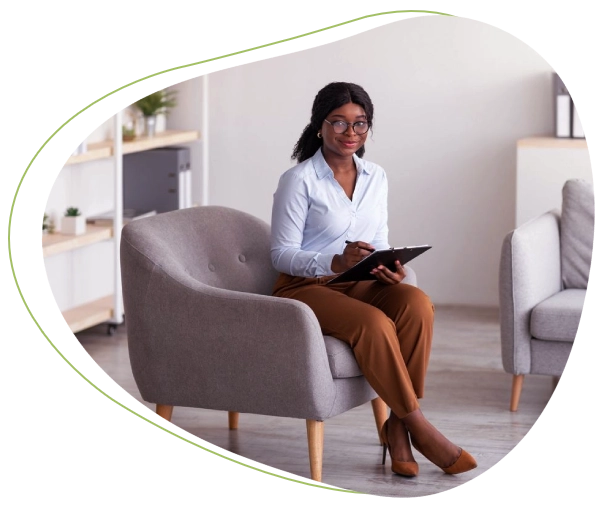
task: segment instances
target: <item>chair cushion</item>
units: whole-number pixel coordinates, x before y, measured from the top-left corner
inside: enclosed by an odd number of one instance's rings
[[[531,317],[531,335],[536,338],[543,340],[573,342],[577,331],[583,307],[586,290],[580,289],[566,289],[554,295],[540,303],[533,309]]]
[[[351,347],[341,340],[324,334],[324,340],[331,372],[334,379],[357,377],[363,375],[357,363]]]
[[[561,248],[561,261],[562,281],[565,288],[587,289],[591,260],[594,226],[594,197],[592,184],[582,179],[571,179],[566,182],[563,188],[563,193],[560,242]]]

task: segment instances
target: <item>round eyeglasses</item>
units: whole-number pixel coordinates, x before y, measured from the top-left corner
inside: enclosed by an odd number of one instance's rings
[[[340,120],[332,122],[326,119],[324,121],[328,123],[332,126],[333,130],[336,134],[341,134],[347,131],[348,127],[351,126],[354,132],[358,135],[362,135],[366,134],[370,127],[369,122],[365,121],[361,121],[350,123]]]

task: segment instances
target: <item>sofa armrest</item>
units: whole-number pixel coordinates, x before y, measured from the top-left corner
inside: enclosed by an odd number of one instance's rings
[[[329,366],[322,333],[315,315],[307,305],[294,300],[214,288],[199,282],[182,271],[168,272],[155,264],[142,301],[133,301],[125,296],[127,318],[132,311],[137,324],[129,336],[130,358],[135,379],[143,398],[154,403],[313,419],[326,419],[332,409],[336,392]]]
[[[533,308],[541,302],[561,290],[560,243],[560,214],[556,211],[550,211],[524,224],[507,235],[503,243],[501,256],[499,285],[502,358],[505,371],[515,374],[526,374],[530,372],[531,364],[530,341],[530,318]]]

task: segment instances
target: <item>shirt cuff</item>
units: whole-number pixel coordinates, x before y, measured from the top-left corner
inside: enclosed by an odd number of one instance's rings
[[[317,261],[317,276],[328,276],[336,274],[331,268],[331,266],[333,259],[336,254],[332,253],[333,254],[320,254]]]

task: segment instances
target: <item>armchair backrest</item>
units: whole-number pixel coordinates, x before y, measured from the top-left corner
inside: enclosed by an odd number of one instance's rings
[[[266,295],[270,295],[277,275],[270,258],[270,227],[258,218],[234,209],[216,206],[204,206],[168,212],[129,223],[123,228],[123,239],[151,262],[160,266],[165,272],[192,278],[208,286],[224,289]]]
[[[591,262],[594,230],[594,197],[592,184],[582,179],[571,179],[564,184],[562,192],[562,208],[560,240],[562,281],[564,288],[583,289],[587,288]]]

